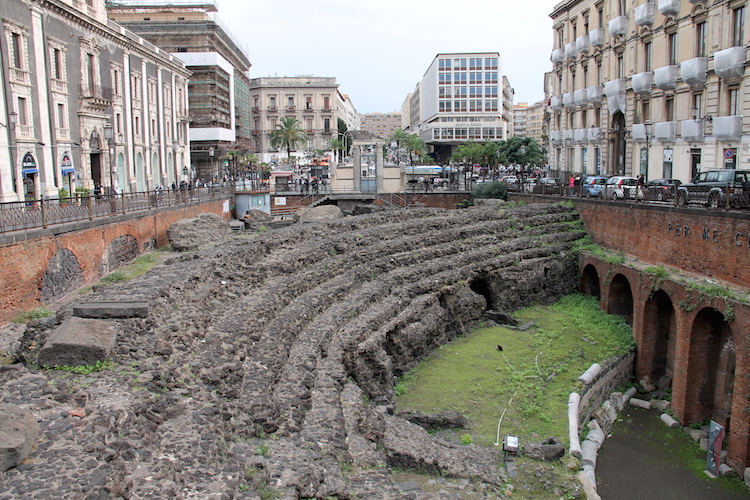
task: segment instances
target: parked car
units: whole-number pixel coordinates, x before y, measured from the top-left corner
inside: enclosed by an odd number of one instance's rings
[[[682,183],[679,179],[655,179],[647,183],[645,187],[646,196],[649,201],[671,201],[678,188]]]
[[[724,206],[728,202],[725,197],[727,190],[729,194],[729,206],[750,207],[750,171],[746,170],[722,169],[716,169],[701,172],[689,183],[682,184],[678,189],[678,204],[685,205],[689,202],[700,202],[711,208],[718,208]]]
[[[600,197],[603,188],[605,184],[608,177],[604,176],[588,176],[583,179],[582,184],[581,192],[582,196],[593,197]]]
[[[556,178],[545,177],[537,180],[533,187],[533,193],[539,194],[543,193],[556,194],[560,194],[560,188],[562,184],[562,179]]]
[[[608,199],[636,199],[636,195],[641,200],[643,197],[643,192],[638,186],[638,179],[634,177],[613,176],[607,179],[604,186],[602,197]]]

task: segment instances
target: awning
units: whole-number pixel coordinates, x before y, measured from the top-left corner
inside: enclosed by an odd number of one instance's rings
[[[35,174],[39,172],[38,168],[24,168],[23,167],[22,172],[24,176],[31,174]]]
[[[61,171],[63,176],[70,174],[75,173],[75,169],[72,167],[62,167]]]

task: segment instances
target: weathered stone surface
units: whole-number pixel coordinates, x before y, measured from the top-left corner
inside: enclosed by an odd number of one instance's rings
[[[115,369],[74,377],[66,372],[29,369],[0,370],[0,396],[7,402],[34,408],[42,433],[32,467],[20,466],[0,475],[0,491],[9,498],[83,498],[142,498],[259,498],[264,491],[282,498],[400,498],[421,492],[400,492],[393,471],[440,470],[446,491],[433,498],[449,498],[464,488],[476,498],[492,498],[513,490],[498,473],[499,450],[449,442],[393,414],[397,376],[408,371],[436,349],[477,325],[489,301],[510,311],[529,302],[549,303],[578,288],[575,252],[569,251],[586,232],[570,229],[578,215],[568,206],[554,204],[512,207],[501,211],[480,209],[453,211],[433,209],[392,210],[318,223],[297,224],[171,258],[139,278],[96,289],[85,302],[145,301],[150,305],[148,317],[116,319]],[[73,306],[63,306],[54,320],[29,326],[21,351],[32,354],[56,332],[58,319],[70,318]],[[534,470],[549,463],[517,468],[520,482],[539,482]],[[479,283],[487,296],[472,291],[472,283]]]
[[[523,453],[524,455],[534,459],[548,461],[557,460],[565,454],[565,448],[562,442],[555,436],[554,436],[540,442],[531,442],[523,446]]]
[[[746,467],[744,470],[744,479],[746,486],[748,486],[750,489],[750,467]]]
[[[610,401],[605,401],[599,408],[592,413],[592,418],[596,419],[602,431],[605,435],[609,435],[612,431],[613,425],[617,417],[617,413],[615,408]]]
[[[314,222],[319,222],[337,219],[343,216],[341,211],[338,206],[334,205],[319,205],[321,206],[304,208],[296,212],[294,218],[295,222],[305,223]]]
[[[204,213],[194,218],[180,220],[171,225],[167,232],[167,234],[170,244],[174,250],[182,252],[186,251],[197,250],[200,245],[219,243],[225,241],[231,237],[231,229],[228,223],[223,221],[217,214],[211,213]]]
[[[11,404],[0,404],[0,473],[18,465],[27,457],[39,435],[39,426],[35,417],[30,411]]]
[[[73,315],[78,317],[87,318],[148,318],[149,302],[141,301],[128,302],[122,301],[114,301],[112,302],[90,302],[77,304],[73,308]]]
[[[456,411],[448,411],[435,414],[424,414],[420,412],[399,412],[398,416],[420,426],[429,431],[448,429],[458,429],[465,428],[468,423],[467,419],[460,413]]]
[[[509,314],[505,312],[499,311],[490,310],[485,313],[485,315],[487,318],[499,324],[504,325],[510,325],[515,326],[518,324],[518,320],[514,318]]]
[[[115,345],[116,334],[114,329],[110,323],[102,320],[70,317],[61,324],[51,335],[39,353],[38,361],[40,365],[63,366],[91,365],[107,359]]]

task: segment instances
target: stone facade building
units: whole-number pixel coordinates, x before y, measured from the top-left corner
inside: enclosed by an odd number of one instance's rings
[[[273,148],[269,136],[281,118],[290,117],[297,119],[308,136],[308,143],[292,153],[296,158],[304,158],[307,150],[330,150],[329,146],[331,139],[338,137],[338,119],[342,119],[349,129],[359,125],[352,117],[357,114],[350,99],[339,92],[335,77],[295,76],[297,77],[267,77],[250,79],[250,92],[252,119],[253,149],[257,151],[261,162],[275,162],[286,156],[286,152]]]
[[[188,131],[187,84],[189,73],[182,62],[108,19],[104,0],[45,0],[41,1],[5,0],[0,6],[3,34],[0,40],[2,54],[0,99],[0,202],[59,197],[62,188],[71,193],[77,188],[94,189],[98,184],[105,193],[113,187],[119,191],[143,191],[179,178],[179,165],[190,164],[190,155],[186,148]],[[112,130],[111,140],[105,135]]]
[[[392,135],[394,131],[402,127],[402,120],[401,113],[371,113],[362,115],[362,125],[361,129],[369,132],[384,139],[388,139]]]
[[[186,176],[207,181],[218,180],[229,175],[228,162],[223,160],[226,154],[244,154],[256,152],[252,139],[248,72],[251,64],[242,46],[223,25],[217,15],[218,9],[215,0],[181,0],[177,2],[142,2],[138,0],[120,0],[109,3],[109,16],[118,22],[184,62],[192,73],[189,83],[188,94],[190,113],[190,144],[192,163],[180,164]]]
[[[622,0],[565,0],[553,9],[554,45],[551,58],[554,68],[550,102],[552,110],[550,139],[552,167],[561,172],[636,176],[643,173],[647,178],[677,178],[686,182],[699,171],[714,168],[742,168],[750,159],[747,149],[750,123],[742,117],[750,112],[750,102],[745,97],[749,90],[745,69],[747,36],[746,1],[661,0],[657,2]]]

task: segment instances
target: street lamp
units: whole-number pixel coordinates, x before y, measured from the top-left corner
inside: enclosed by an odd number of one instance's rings
[[[572,143],[571,137],[565,137],[564,142],[566,147],[565,150],[565,173],[564,177],[561,181],[564,183],[566,183],[569,177],[569,169],[571,166],[570,150]]]
[[[695,106],[694,106],[691,111],[692,111],[692,116],[695,122],[698,123],[704,121],[712,122],[713,117],[711,116],[713,115],[706,115],[705,117],[701,118],[699,113],[700,113],[699,107]]]
[[[109,174],[110,180],[110,184],[109,188],[111,194],[114,194],[114,174],[113,176],[115,149],[116,147],[114,139],[114,128],[111,122],[107,121],[103,127],[105,138],[107,141],[110,151]]]
[[[215,149],[212,145],[209,149],[209,151],[210,173],[211,177],[213,177],[214,173],[213,166]]]
[[[16,126],[18,117],[18,113],[14,111],[9,114],[9,124],[4,124],[0,122],[0,126],[4,127],[9,130],[14,130]]]

